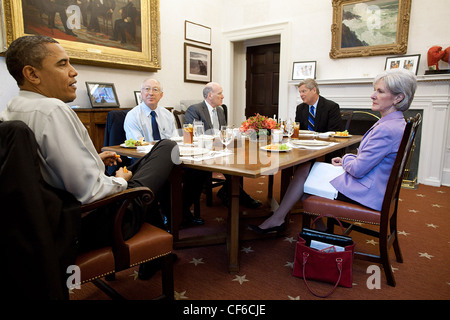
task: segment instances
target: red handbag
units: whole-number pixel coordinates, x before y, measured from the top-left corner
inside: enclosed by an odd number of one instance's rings
[[[303,232],[299,234],[296,248],[293,272],[293,276],[303,278],[305,284],[310,292],[316,296],[324,298],[332,294],[338,286],[351,288],[353,279],[352,274],[353,257],[355,248],[355,243],[347,236],[345,242],[351,244],[344,246],[345,251],[335,252],[325,252],[309,247],[306,240],[302,237],[303,233],[306,239],[307,232]],[[309,280],[316,280],[334,284],[334,287],[326,295],[321,295],[313,291],[307,281]],[[331,247],[333,242],[332,238],[335,235],[315,230],[310,230],[324,242],[329,242]],[[331,217],[338,221],[343,232],[343,226],[338,219]],[[344,237],[336,235],[339,242]]]

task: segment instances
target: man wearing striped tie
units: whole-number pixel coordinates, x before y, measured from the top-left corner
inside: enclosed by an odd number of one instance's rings
[[[319,89],[315,79],[305,79],[299,83],[299,90],[300,96],[303,102],[297,106],[296,112],[295,121],[300,123],[300,130],[308,130],[317,132],[342,131],[342,124],[339,105],[338,104],[319,95]]]

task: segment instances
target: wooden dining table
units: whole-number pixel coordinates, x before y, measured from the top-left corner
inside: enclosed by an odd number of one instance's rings
[[[328,154],[359,143],[362,138],[359,134],[348,137],[330,137],[323,139],[316,137],[316,141],[329,142],[329,145],[321,147],[298,147],[285,151],[268,151],[264,148],[271,141],[251,141],[248,137],[235,139],[228,147],[233,152],[228,155],[205,160],[199,156],[194,160],[181,157],[181,163],[175,167],[170,179],[171,189],[172,216],[170,220],[174,243],[174,248],[179,248],[200,245],[207,245],[219,243],[226,243],[228,256],[228,272],[233,273],[239,273],[239,243],[240,239],[239,230],[240,218],[239,197],[240,181],[242,177],[255,179],[265,175],[269,175],[268,198],[273,199],[273,176],[281,170],[280,201],[285,193],[296,166],[302,163],[320,158]],[[226,234],[201,236],[179,239],[179,228],[182,218],[181,196],[182,192],[182,168],[188,168],[225,174],[230,176],[229,190],[228,225]],[[126,148],[119,146],[102,147],[102,151],[113,151],[120,155],[136,158],[142,157],[146,154],[135,149]],[[222,144],[216,138],[213,150],[218,151],[224,150]],[[304,139],[311,142],[312,138],[308,137]],[[281,143],[287,143],[286,139]]]

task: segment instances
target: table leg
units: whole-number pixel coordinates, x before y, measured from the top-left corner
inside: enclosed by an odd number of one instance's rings
[[[179,227],[182,221],[182,170],[181,166],[175,166],[171,173],[169,177],[171,196],[170,194],[171,208],[171,217],[170,221],[171,225],[171,230],[173,237],[174,244],[179,240]]]
[[[240,176],[231,176],[229,186],[229,196],[230,204],[228,210],[228,232],[227,239],[228,265],[228,269],[230,273],[239,273],[239,194]]]

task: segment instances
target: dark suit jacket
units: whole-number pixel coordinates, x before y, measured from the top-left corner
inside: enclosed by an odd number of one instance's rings
[[[193,123],[194,120],[201,120],[204,124],[205,133],[207,133],[213,129],[212,119],[211,118],[205,101],[201,102],[202,103],[192,105],[186,110],[185,117],[185,123]],[[221,105],[216,108],[220,127],[221,125],[228,125],[226,120],[224,111]]]
[[[341,118],[340,109],[338,104],[319,95],[319,100],[317,105],[315,117],[315,130],[313,131],[319,132],[338,131],[342,131],[342,123]],[[300,130],[308,130],[308,126],[309,106],[305,102],[297,106],[296,113],[295,121],[300,123]]]
[[[51,187],[43,180],[39,166],[38,147],[34,134],[29,127],[20,121],[0,122],[0,199],[2,215],[1,251],[3,255],[0,271],[3,276],[2,288],[11,300],[29,300],[68,299],[68,290],[66,286],[66,280],[69,275],[66,271],[67,267],[74,264],[77,253],[81,219],[80,210],[80,203],[68,192]]]

